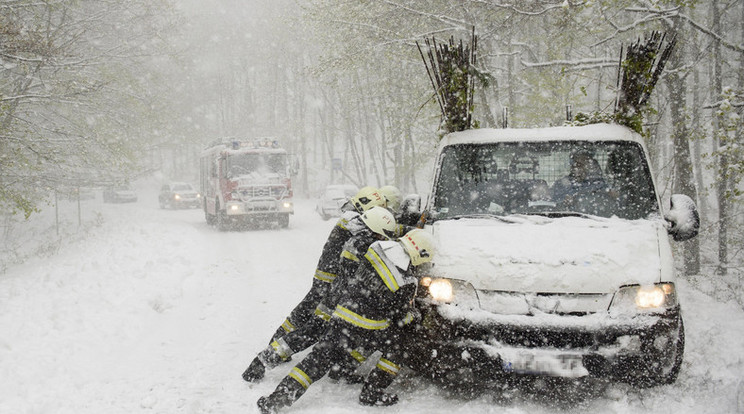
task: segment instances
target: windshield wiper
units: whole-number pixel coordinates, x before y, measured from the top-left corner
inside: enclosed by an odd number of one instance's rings
[[[472,213],[470,214],[463,214],[446,217],[446,219],[461,219],[465,218],[490,219],[497,220],[508,223],[512,223],[515,221],[507,219],[503,216],[496,215],[483,213]]]

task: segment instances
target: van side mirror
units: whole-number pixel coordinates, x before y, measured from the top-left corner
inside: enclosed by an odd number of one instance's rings
[[[697,208],[693,200],[688,196],[680,194],[671,195],[670,204],[670,211],[665,215],[665,219],[670,225],[668,232],[675,241],[686,241],[698,235],[700,224],[700,220]]]

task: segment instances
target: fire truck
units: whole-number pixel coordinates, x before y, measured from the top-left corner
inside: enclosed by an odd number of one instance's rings
[[[290,214],[294,214],[292,198],[291,172],[288,154],[275,139],[250,140],[231,138],[225,138],[212,142],[202,153],[200,159],[200,187],[203,198],[203,207],[207,223],[223,231],[247,224],[265,223],[271,221],[277,222],[280,228],[288,227]]]

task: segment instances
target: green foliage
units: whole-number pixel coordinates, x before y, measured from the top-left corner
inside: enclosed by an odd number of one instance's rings
[[[20,0],[4,5],[0,25],[0,113],[0,212],[21,212],[28,218],[53,190],[75,185],[102,185],[132,172],[138,149],[147,143],[150,119],[158,101],[148,94],[149,85],[141,85],[147,77],[142,68],[143,55],[157,54],[159,36],[150,36],[154,30],[161,36],[167,21],[162,1],[141,0],[100,2],[91,0],[65,0],[54,2]]]
[[[0,187],[0,210],[13,215],[19,213],[23,214],[24,218],[27,219],[31,216],[31,214],[39,212],[38,204],[38,200],[33,200],[27,197],[25,193],[20,191],[16,191],[11,188],[7,188]]]
[[[428,47],[426,55],[419,45],[419,50],[434,89],[442,114],[442,130],[444,134],[452,132],[467,130],[478,124],[472,120],[475,79],[485,78],[478,75],[475,68],[477,39],[473,29],[473,34],[469,45],[464,45],[461,40],[457,46],[453,37],[449,39],[449,44],[438,44],[434,38],[425,40]]]
[[[565,125],[570,126],[581,126],[599,123],[612,123],[616,121],[614,115],[608,114],[604,112],[597,111],[588,113],[579,112],[575,115],[573,120],[566,122]]]
[[[640,134],[643,132],[643,122],[648,100],[656,85],[675,45],[675,39],[670,40],[664,46],[665,36],[659,32],[650,32],[643,41],[639,39],[628,46],[626,53],[621,66],[621,84],[620,95],[615,117],[617,122],[627,126]]]

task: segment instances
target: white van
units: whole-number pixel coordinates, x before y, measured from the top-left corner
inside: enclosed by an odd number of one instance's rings
[[[430,350],[423,365],[432,376],[455,381],[495,379],[516,375],[535,375],[574,378],[594,376],[646,386],[675,382],[683,359],[684,331],[669,237],[682,241],[696,236],[700,222],[694,202],[684,195],[672,195],[670,211],[664,214],[641,136],[619,125],[598,124],[589,126],[534,129],[479,129],[449,134],[441,140],[432,189],[425,209],[426,225],[439,243],[430,276],[423,279],[417,302],[423,314],[421,344]]]

